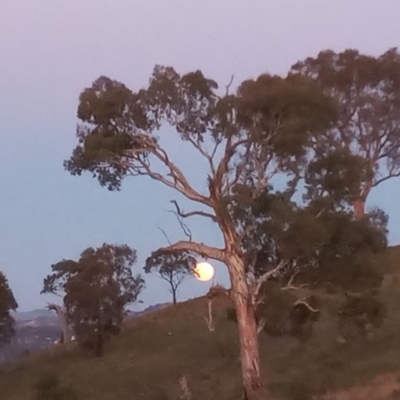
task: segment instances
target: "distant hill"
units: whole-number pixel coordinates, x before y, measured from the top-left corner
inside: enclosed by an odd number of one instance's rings
[[[38,309],[34,310],[25,312],[21,312],[17,311],[12,313],[12,314],[15,319],[15,320],[22,321],[32,320],[36,319],[40,317],[51,317],[55,315],[54,311],[53,311],[46,309]]]

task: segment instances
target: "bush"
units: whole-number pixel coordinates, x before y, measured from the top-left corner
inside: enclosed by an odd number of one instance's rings
[[[272,283],[268,283],[265,287],[262,294],[263,298],[263,302],[257,310],[257,319],[264,322],[264,332],[271,336],[281,336],[288,335],[295,336],[301,339],[307,339],[312,333],[313,323],[318,320],[319,312],[313,312],[301,303],[296,304],[297,297],[288,291],[282,291],[279,285]],[[234,322],[237,322],[235,309],[229,308],[226,312],[227,319]],[[305,300],[311,307],[315,308],[319,307],[318,299],[314,296],[311,296]]]
[[[310,384],[306,382],[298,380],[295,380],[287,382],[277,382],[269,385],[270,391],[278,396],[281,400],[312,400],[314,397],[314,391]]]
[[[35,400],[77,400],[78,396],[77,395],[72,388],[62,386],[59,378],[55,373],[50,373],[43,376],[38,379],[35,385]]]
[[[339,326],[342,334],[348,337],[350,332],[353,332],[353,335],[358,334],[365,336],[368,334],[369,328],[380,328],[386,316],[386,308],[384,304],[376,298],[377,297],[373,294],[354,294],[352,295],[348,294],[345,301],[339,310]]]

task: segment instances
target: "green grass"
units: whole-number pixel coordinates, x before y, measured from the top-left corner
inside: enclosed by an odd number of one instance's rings
[[[38,380],[50,373],[56,373],[64,386],[73,389],[80,400],[167,400],[178,399],[181,394],[179,381],[184,375],[195,400],[232,400],[240,398],[240,367],[236,324],[226,319],[226,308],[230,306],[229,299],[214,299],[215,332],[209,332],[203,316],[207,314],[207,302],[204,297],[182,303],[132,321],[125,327],[124,331],[109,344],[104,357],[97,359],[80,351],[74,345],[56,348],[31,356],[0,370],[0,398],[10,400],[35,400],[34,388]],[[295,338],[260,336],[260,341],[264,379],[277,398],[292,400],[309,399],[308,392],[320,393],[337,390],[368,382],[378,374],[400,371],[400,286],[387,278],[383,292],[383,297],[389,313],[385,323],[372,339],[360,339],[344,344],[338,344],[336,326],[327,312],[322,316],[311,339],[301,342]]]

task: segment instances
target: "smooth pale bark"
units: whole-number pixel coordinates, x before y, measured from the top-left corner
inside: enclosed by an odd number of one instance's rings
[[[354,202],[354,214],[356,219],[359,220],[363,218],[365,214],[365,201],[361,199],[359,199]]]
[[[54,310],[57,314],[62,330],[62,343],[66,343],[70,342],[72,337],[67,320],[65,314],[64,310],[59,306],[54,304],[50,304],[48,308]]]
[[[236,311],[240,341],[240,348],[242,368],[242,377],[244,389],[244,398],[247,400],[267,399],[260,372],[260,362],[257,326],[254,306],[252,303],[249,288],[246,277],[243,260],[238,256],[233,256],[228,258],[230,275],[232,286],[232,295]]]

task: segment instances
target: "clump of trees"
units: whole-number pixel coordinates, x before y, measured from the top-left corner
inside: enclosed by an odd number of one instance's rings
[[[264,323],[264,329],[271,329],[262,314],[271,279],[283,290],[294,291],[307,284],[311,288],[356,291],[362,293],[380,286],[381,278],[373,257],[387,247],[387,216],[380,210],[365,210],[365,202],[371,189],[391,177],[399,176],[400,155],[399,122],[400,82],[399,55],[395,49],[375,59],[351,50],[338,54],[329,51],[295,65],[286,77],[264,74],[255,79],[246,80],[231,94],[229,85],[221,92],[216,82],[197,71],[181,75],[171,67],[156,66],[146,88],[133,92],[122,83],[103,76],[81,93],[77,116],[81,121],[77,132],[78,144],[64,166],[73,176],[89,172],[110,190],[119,190],[126,177],[145,176],[173,189],[192,203],[193,209],[186,212],[174,200],[175,212],[180,222],[197,216],[214,222],[224,240],[221,248],[195,241],[191,237],[157,250],[154,254],[194,254],[225,263],[229,271],[240,340],[243,386],[247,399],[264,398],[260,370],[257,332]],[[207,191],[199,191],[180,167],[169,156],[163,144],[163,126],[168,126],[201,157],[208,168],[206,175]],[[297,304],[312,310],[309,298],[299,298]]]
[[[136,301],[144,285],[143,279],[139,275],[133,276],[132,268],[136,261],[136,251],[126,245],[116,245],[104,244],[98,248],[88,248],[83,252],[78,260],[63,260],[51,266],[52,273],[45,278],[42,293],[49,293],[62,295],[67,318],[73,329],[78,343],[82,346],[93,350],[98,357],[102,356],[105,344],[110,337],[120,332],[127,305]]]
[[[12,291],[9,286],[7,279],[4,274],[0,271],[0,346],[8,343],[15,333],[15,323],[14,319],[11,314],[11,311],[14,311],[19,307],[15,299]]]

